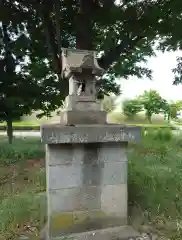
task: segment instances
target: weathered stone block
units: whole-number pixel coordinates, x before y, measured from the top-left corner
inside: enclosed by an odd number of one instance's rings
[[[106,215],[110,216],[123,218],[127,223],[127,205],[128,197],[127,188],[127,184],[122,184],[118,185],[110,185],[104,186],[102,187],[101,200],[101,209]]]
[[[105,185],[113,185],[125,183],[127,182],[127,162],[104,162],[106,163],[88,164],[75,165],[71,165],[65,166],[67,165],[49,166],[48,169],[48,183],[49,189],[53,189],[72,188],[90,185],[94,186]]]
[[[123,219],[119,217],[115,217],[106,215],[102,210],[94,210],[92,211],[83,211],[75,212],[73,213],[74,219],[75,228],[77,228],[77,230],[82,230],[79,232],[89,231],[106,228],[113,226],[120,226],[120,225],[125,223],[125,218],[123,223]]]
[[[82,165],[67,165],[69,166],[63,165],[59,165],[55,166],[49,166],[48,169],[48,189],[55,189],[68,188],[81,187],[82,185]]]
[[[109,170],[106,164],[106,170],[103,163],[99,163],[97,164],[83,164],[79,166],[80,165],[67,165],[69,166],[64,165],[50,166],[48,168],[48,177],[47,181],[48,183],[49,189],[54,190],[54,189],[71,188],[85,186],[89,185],[98,186],[101,184],[102,180],[102,175],[104,175],[104,179],[103,184],[105,184],[109,181],[111,181],[112,176],[112,173],[107,173]],[[117,177],[121,180],[117,180],[120,182],[123,181],[124,176],[120,176],[122,175],[122,170]],[[112,181],[116,181],[114,177]],[[106,171],[106,174],[103,172]],[[119,172],[121,169],[120,167]]]
[[[79,101],[77,100],[74,105],[69,104],[72,106],[69,106],[68,104],[68,108],[65,110],[72,111],[70,110],[79,111],[100,111],[100,104],[96,103],[98,102],[92,101],[82,101],[84,100]]]
[[[53,145],[47,145],[46,148],[46,157],[47,165],[51,166],[62,165],[79,165],[83,163],[84,155],[84,145],[80,144],[57,144]]]
[[[105,162],[103,167],[102,172],[101,184],[104,185],[115,185],[120,184],[127,183],[127,162],[113,162],[109,161],[111,162]]]
[[[98,163],[94,164],[95,163],[91,164],[83,164],[82,169],[82,179],[83,185],[87,186],[88,185],[99,186],[101,183],[102,177],[103,165],[102,163]]]
[[[75,198],[78,192],[77,188],[70,189],[52,190],[48,191],[48,211],[50,216],[58,212],[62,212],[73,211],[75,207],[78,207],[77,202]]]
[[[119,125],[110,124],[104,125],[96,124],[88,125],[84,124],[82,125],[68,126],[64,126],[60,124],[53,124],[49,125],[43,125],[41,128],[42,142],[46,144],[73,143],[102,143],[111,142],[109,143],[118,142],[124,142],[133,141],[137,142],[140,138],[141,134],[141,128],[139,127],[131,127]]]
[[[101,188],[99,187],[87,186],[89,187],[63,189],[51,191],[48,192],[48,204],[49,214],[60,212],[82,210],[93,210],[100,209],[101,205]]]
[[[105,213],[100,210],[93,210],[91,211],[76,211],[73,213],[74,221],[75,224],[81,223],[87,220],[94,219],[98,219],[102,218],[106,216]]]
[[[93,210],[100,209],[101,207],[101,197],[100,199],[101,193],[101,188],[98,186],[83,186],[78,194],[77,200],[79,204],[79,205],[78,209],[83,210]]]
[[[98,124],[105,124],[106,122],[106,112],[102,111],[83,111],[76,110],[72,111],[69,111],[61,112],[60,119],[60,123],[63,124]]]
[[[60,236],[63,234],[79,233],[83,232],[96,230],[99,229],[105,229],[111,227],[120,226],[120,225],[125,223],[122,218],[118,217],[108,216],[103,212],[99,210],[95,210],[93,211],[81,211],[71,212],[57,213],[50,218],[49,233],[51,237]]]
[[[74,225],[74,220],[73,213],[71,212],[66,212],[62,213],[62,212],[51,216],[50,219],[50,223],[48,228],[49,236],[51,237],[60,236],[62,233],[67,232],[68,232],[70,228]]]
[[[94,210],[92,211],[78,211],[73,213],[74,219],[74,232],[82,232],[94,230],[100,228],[102,228],[102,224],[101,219],[103,219],[105,216],[105,214],[99,210]]]
[[[100,147],[100,144],[98,143],[91,143],[87,144],[83,143],[84,149],[84,158],[83,160],[84,164],[92,164],[94,165],[99,163],[98,158],[99,151]]]
[[[96,97],[94,96],[88,96],[74,95],[72,91],[71,91],[69,95],[66,97],[65,102],[65,110],[68,111],[74,110],[83,111],[90,111],[88,110],[95,111],[99,111],[101,109],[100,104],[96,101]],[[71,84],[72,85],[74,85],[73,81]],[[91,85],[90,87],[92,87]]]
[[[112,143],[107,142],[109,143],[102,143],[99,149],[98,154],[98,161],[103,162],[114,162],[127,161],[127,143],[120,143],[122,142],[116,143]]]

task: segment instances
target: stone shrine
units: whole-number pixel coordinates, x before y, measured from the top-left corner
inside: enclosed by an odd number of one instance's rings
[[[96,60],[96,52],[90,51],[63,49],[62,52],[62,62],[63,74],[69,81],[69,94],[66,99],[66,107],[65,111],[61,115],[61,123],[68,124],[106,124],[106,113],[100,110],[100,104],[96,102],[96,90],[95,86],[96,80],[95,76],[99,76],[103,74],[104,70],[99,67]]]
[[[119,236],[125,239],[136,236],[136,233],[131,227],[127,226],[127,207],[128,203],[127,184],[127,147],[128,141],[136,141],[140,139],[141,131],[140,127],[127,127],[123,125],[115,124],[107,124],[106,119],[106,113],[100,110],[100,105],[96,99],[96,88],[95,90],[96,76],[103,76],[104,70],[98,66],[95,52],[91,51],[68,49],[62,49],[62,74],[69,80],[69,94],[66,99],[66,108],[61,114],[61,120],[59,124],[51,124],[41,126],[41,132],[42,140],[46,145],[46,159],[47,193],[48,219],[46,231],[46,240],[59,240],[66,236],[72,239],[99,239],[109,240],[114,236]]]

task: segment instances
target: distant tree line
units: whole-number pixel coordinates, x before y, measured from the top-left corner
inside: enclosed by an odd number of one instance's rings
[[[144,112],[147,119],[151,124],[152,122],[152,116],[155,114],[163,114],[165,120],[169,121],[177,119],[179,114],[179,111],[182,110],[182,101],[172,102],[173,101],[168,101],[160,96],[160,94],[155,90],[150,90],[148,91],[144,91],[144,93],[139,96],[132,99],[127,99],[122,102],[122,111],[125,117],[131,120],[140,112]],[[113,111],[116,107],[116,96],[105,96],[101,103],[104,110],[109,113]]]
[[[169,102],[160,96],[160,94],[155,90],[150,90],[148,91],[143,91],[145,92],[141,95],[133,99],[125,100],[122,105],[123,114],[128,118],[132,119],[133,118],[139,113],[143,111],[145,112],[145,115],[149,122],[152,123],[152,117],[154,114],[158,114],[160,113],[164,115],[164,119],[170,121],[178,118],[179,111],[182,110],[182,101],[173,102]]]

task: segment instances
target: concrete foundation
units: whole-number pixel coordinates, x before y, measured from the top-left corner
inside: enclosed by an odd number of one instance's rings
[[[59,237],[63,234],[72,234],[125,225],[127,224],[127,204],[128,200],[127,187],[127,142],[129,139],[136,140],[140,137],[140,129],[132,128],[128,129],[118,125],[92,125],[88,127],[84,125],[72,126],[50,125],[42,127],[42,139],[46,145],[47,190],[48,208],[48,215],[47,238],[49,240]]]

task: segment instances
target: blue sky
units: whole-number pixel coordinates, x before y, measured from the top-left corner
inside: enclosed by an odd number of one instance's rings
[[[122,93],[120,99],[133,98],[138,95],[142,93],[146,90],[153,89],[157,90],[163,98],[174,101],[178,100],[182,100],[182,84],[177,86],[173,86],[172,84],[174,75],[173,74],[171,69],[175,67],[176,65],[176,57],[178,56],[182,56],[182,52],[169,52],[163,53],[159,52],[156,57],[153,57],[149,59],[147,66],[153,70],[153,80],[143,79],[139,79],[135,77],[132,77],[128,80],[122,80],[120,81]]]

